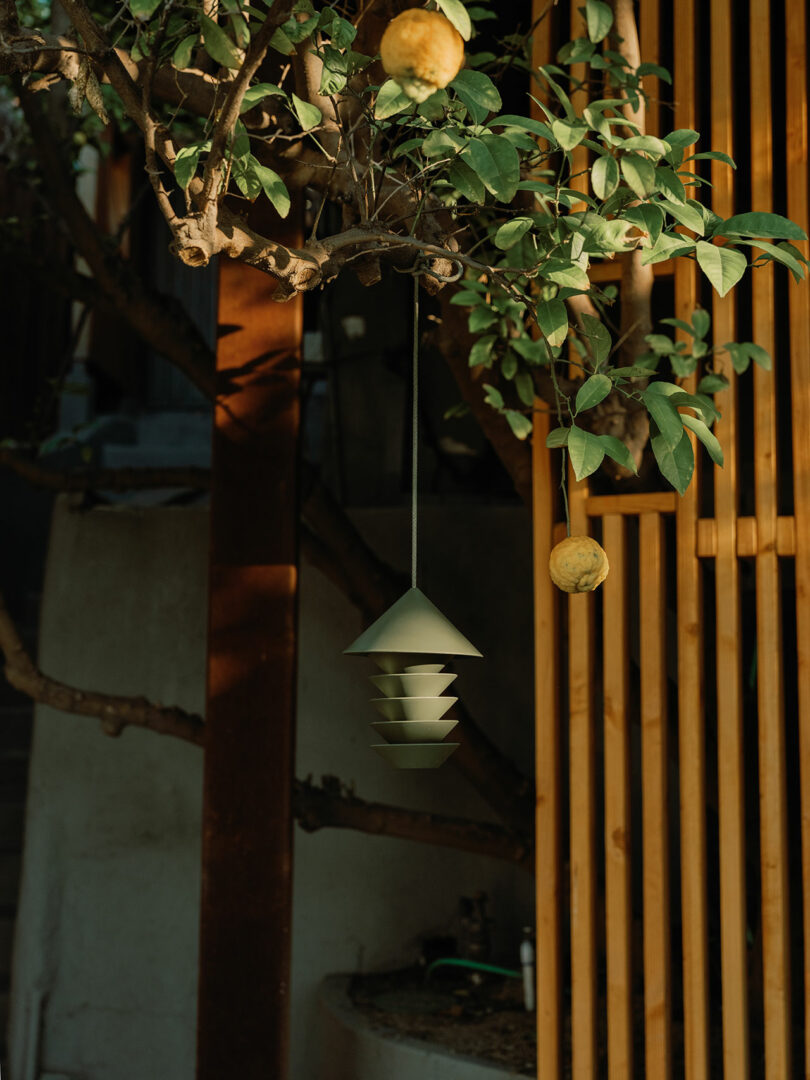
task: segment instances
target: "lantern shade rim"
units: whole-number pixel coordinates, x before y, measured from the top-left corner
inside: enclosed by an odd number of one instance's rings
[[[343,653],[350,655],[399,654],[416,657],[425,655],[454,657],[463,656],[479,657],[483,656],[417,587],[412,587],[356,639]]]

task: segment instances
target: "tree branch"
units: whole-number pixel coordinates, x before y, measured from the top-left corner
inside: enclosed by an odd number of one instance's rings
[[[57,492],[82,492],[104,490],[120,492],[127,491],[178,487],[204,490],[210,487],[210,473],[208,469],[190,466],[178,467],[93,468],[83,467],[72,469],[54,469],[35,460],[23,457],[6,448],[0,448],[0,465],[7,468],[26,481],[37,487]]]
[[[64,712],[97,718],[101,721],[102,730],[109,736],[119,736],[128,725],[142,727],[160,734],[168,734],[202,746],[204,739],[204,722],[202,718],[178,708],[169,708],[154,704],[141,697],[127,697],[77,689],[45,675],[36,667],[26,651],[7,609],[3,597],[0,593],[0,650],[5,658],[5,675],[11,685],[34,701]]]
[[[533,868],[533,847],[525,837],[501,826],[442,815],[413,811],[378,803],[369,803],[344,790],[335,777],[324,777],[320,788],[307,781],[296,780],[293,798],[294,816],[305,831],[312,832],[324,827],[350,828],[372,834],[430,843],[512,862],[530,872]]]

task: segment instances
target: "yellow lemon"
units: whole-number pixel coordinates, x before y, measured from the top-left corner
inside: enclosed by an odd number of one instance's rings
[[[392,20],[384,32],[380,46],[381,57],[384,69],[400,86],[405,94],[417,102],[425,101],[435,90],[445,87],[457,75],[464,63],[464,41],[447,17],[438,12],[415,8],[403,12]]]
[[[554,584],[563,591],[570,593],[593,591],[603,582],[609,572],[609,563],[605,550],[590,536],[571,536],[562,540],[553,548],[549,560],[549,573]]]

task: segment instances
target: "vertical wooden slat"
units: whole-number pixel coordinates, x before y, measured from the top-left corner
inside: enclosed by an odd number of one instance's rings
[[[537,1080],[560,1080],[562,1075],[561,1024],[562,979],[561,970],[560,917],[561,913],[560,860],[559,688],[558,683],[559,655],[557,618],[558,595],[548,573],[554,518],[554,489],[550,458],[545,442],[550,426],[548,412],[535,411],[533,438],[533,535],[535,644],[536,870]]]
[[[643,63],[658,63],[660,51],[660,0],[640,0],[640,41],[641,59]],[[648,75],[643,78],[643,87],[649,98],[646,110],[646,133],[655,135],[659,135],[660,115],[659,97],[660,93],[660,81],[657,76]]]
[[[595,868],[595,794],[592,681],[593,677],[592,623],[593,595],[588,593],[570,595],[568,601],[569,673],[570,807],[570,854],[572,1013],[572,1080],[596,1080],[597,1055],[596,1038],[596,951],[595,928],[596,877]],[[587,483],[576,483],[571,469],[569,475],[569,500],[572,535],[584,535],[589,531],[586,511]]]
[[[793,424],[794,511],[796,544],[795,580],[798,659],[799,744],[801,788],[804,949],[804,1022],[805,1048],[804,1077],[810,1079],[810,395],[806,392],[810,382],[810,286],[806,283],[789,285],[789,307]],[[807,231],[810,226],[810,211],[808,207],[808,115],[807,101],[806,13],[804,0],[786,3],[785,48],[786,93],[787,211],[790,218]],[[800,245],[806,257],[809,245],[805,242]]]
[[[739,566],[737,556],[737,430],[735,377],[728,354],[722,353],[718,365],[732,385],[722,398],[722,417],[714,430],[724,448],[724,468],[714,472],[717,551],[715,564],[716,611],[718,788],[723,1046],[724,1076],[746,1080],[749,1071],[748,1032],[744,787]],[[711,96],[712,148],[733,155],[733,121],[732,40],[728,32],[732,17],[732,0],[711,0]],[[734,214],[733,172],[721,162],[712,162],[712,210],[726,219]],[[713,295],[714,340],[717,346],[736,339],[734,294],[722,299]]]
[[[571,179],[568,186],[573,190],[580,191],[587,194],[589,185],[588,168],[588,149],[580,143],[571,153]],[[573,2],[570,7],[570,34],[572,40],[582,36],[585,31],[583,17],[581,11],[582,5]],[[588,104],[588,93],[586,89],[579,89],[570,94],[571,103],[576,113],[580,116]],[[573,64],[570,70],[572,80],[586,81],[588,74],[586,64]],[[571,206],[571,211],[576,212],[587,210],[587,204],[579,202]]]
[[[755,486],[758,544],[756,563],[757,618],[757,684],[758,688],[762,907],[763,987],[765,1031],[766,1080],[785,1080],[790,1074],[789,943],[783,690],[781,666],[781,625],[779,568],[776,550],[777,488],[777,460],[775,390],[773,377],[758,367],[754,372]],[[750,98],[752,206],[756,210],[769,211],[772,203],[772,133],[770,51],[770,6],[768,0],[750,0]],[[754,273],[752,289],[752,338],[772,354],[774,345],[774,280],[772,264]]]
[[[709,1080],[708,994],[705,806],[706,802],[701,645],[701,621],[700,568],[696,552],[699,476],[695,476],[685,496],[679,501],[677,513],[677,576],[680,794],[684,1036],[685,1080]],[[679,0],[673,15],[675,127],[696,129],[695,88],[695,0]],[[697,297],[695,265],[679,259],[675,267],[675,315],[689,322]],[[685,388],[693,389],[694,379]]]
[[[639,521],[639,558],[640,624],[643,887],[644,979],[646,1076],[666,1080],[671,1076],[671,1021],[667,776],[667,683],[666,660],[666,609],[663,529],[661,515],[641,514]]]
[[[606,920],[608,1080],[628,1080],[633,1074],[632,955],[632,905],[630,867],[630,767],[628,677],[629,637],[627,598],[625,521],[621,514],[608,514],[603,519],[603,546],[609,555],[610,572],[602,587],[603,597],[605,832],[605,896]]]

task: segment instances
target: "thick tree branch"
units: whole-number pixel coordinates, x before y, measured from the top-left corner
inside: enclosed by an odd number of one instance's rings
[[[294,814],[300,826],[306,831],[312,832],[324,827],[350,828],[372,834],[430,843],[512,862],[530,872],[533,868],[533,847],[524,836],[500,826],[441,815],[407,810],[383,804],[366,802],[343,790],[335,777],[324,777],[320,788],[307,781],[296,780],[293,798]]]
[[[127,697],[77,689],[45,675],[37,668],[27,653],[0,593],[0,649],[5,659],[5,675],[11,685],[34,701],[64,712],[100,719],[104,733],[118,737],[127,726],[142,727],[160,734],[168,734],[202,746],[204,739],[204,722],[202,718],[178,708],[169,708],[154,704],[141,697]]]
[[[210,486],[210,470],[190,466],[178,467],[97,468],[55,469],[35,460],[21,456],[8,449],[0,448],[0,466],[5,467],[36,487],[58,492],[114,491],[118,492],[149,489],[182,487],[203,490]]]

